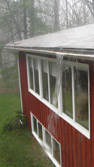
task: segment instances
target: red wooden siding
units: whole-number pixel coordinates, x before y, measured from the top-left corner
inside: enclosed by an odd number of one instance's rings
[[[29,121],[29,127],[31,127],[30,120],[30,111],[35,115],[38,120],[42,123],[45,128],[47,128],[50,133],[59,141],[61,145],[62,157],[62,166],[65,167],[94,167],[94,67],[91,68],[91,65],[90,68],[90,93],[91,94],[90,98],[91,104],[90,102],[91,112],[91,136],[90,140],[88,139],[79,132],[69,124],[56,114],[44,104],[41,102],[35,97],[30,93],[28,91],[27,78],[26,63],[26,59],[24,54],[22,53],[20,53],[19,58],[20,65],[21,85],[22,94],[23,106],[24,114],[25,112],[27,116]]]
[[[28,110],[28,105],[29,107],[28,103],[29,105],[27,98],[28,100],[28,92],[27,94],[28,90],[27,80],[26,65],[26,58],[24,54],[25,53],[20,53],[19,56],[19,61],[20,67],[19,68],[20,72],[21,86],[22,98],[23,110],[25,114],[26,114],[28,119],[29,127],[31,127],[30,122],[30,116]]]

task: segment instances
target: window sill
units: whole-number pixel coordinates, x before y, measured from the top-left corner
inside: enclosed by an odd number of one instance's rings
[[[90,134],[89,130],[88,130],[82,126],[78,123],[73,121],[73,119],[68,116],[67,115],[63,113],[63,114],[59,116],[62,118],[72,126],[77,130],[83,135],[89,139],[90,139]]]
[[[39,96],[41,95],[39,95],[32,90],[30,88],[28,91],[33,95],[39,100],[43,103],[48,107],[49,107],[49,110],[51,110],[55,112],[56,114],[60,114],[58,112],[58,109],[54,106],[44,99]]]

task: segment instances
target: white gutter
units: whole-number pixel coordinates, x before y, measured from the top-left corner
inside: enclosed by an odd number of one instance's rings
[[[86,60],[93,60],[94,62],[94,54],[88,54],[82,53],[84,54],[80,53],[82,54],[78,53],[80,54],[76,53],[69,52],[71,53],[67,52],[60,51],[62,52],[54,51],[43,50],[33,49],[28,49],[22,48],[8,47],[6,45],[5,49],[8,50],[12,51],[13,52],[17,51],[17,52],[21,51],[26,52],[31,52],[29,53],[33,52],[31,53],[43,54],[50,55],[51,57],[51,55],[55,56],[59,55],[57,56],[61,56],[69,58],[71,57],[72,58],[76,57],[74,58],[78,58]]]

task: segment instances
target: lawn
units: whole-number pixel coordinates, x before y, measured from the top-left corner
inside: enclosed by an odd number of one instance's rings
[[[2,93],[4,94],[0,94],[0,167],[54,167],[54,166],[47,156],[46,156],[44,152],[40,146],[32,135],[30,131],[27,127],[22,129],[21,128],[8,132],[6,132],[2,133],[3,127],[6,122],[6,120],[11,118],[15,116],[15,111],[20,110],[20,101],[19,94],[17,93]]]

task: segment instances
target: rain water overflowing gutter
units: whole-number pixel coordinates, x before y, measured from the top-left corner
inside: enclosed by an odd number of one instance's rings
[[[13,47],[9,46],[5,46],[4,49],[9,50],[11,52],[25,52],[37,54],[41,54],[41,56],[48,56],[46,55],[50,56],[48,55],[53,56],[55,56],[52,58],[56,58],[58,54],[59,57],[59,55],[67,58],[78,58],[86,60],[93,60],[94,62],[94,54],[89,54],[83,53],[83,54],[78,52],[76,53],[70,52],[68,51],[67,53],[67,50],[63,52],[63,49],[62,51],[58,51],[44,50],[45,49],[41,50],[43,49],[27,48],[19,47],[11,46]]]

